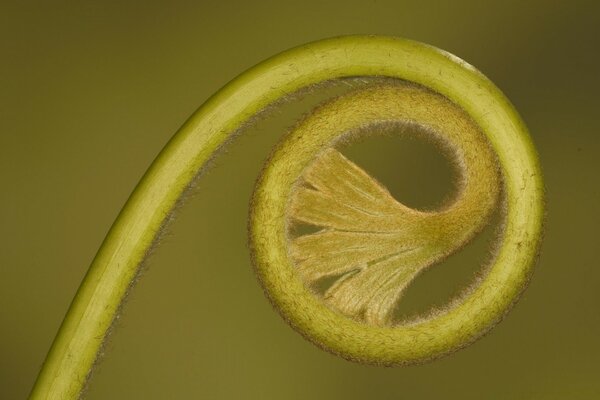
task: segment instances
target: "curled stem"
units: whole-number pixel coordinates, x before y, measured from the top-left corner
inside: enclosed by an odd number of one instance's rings
[[[276,150],[268,162],[257,190],[256,200],[266,205],[285,204],[265,198],[271,195],[270,189],[264,189],[270,179],[279,179],[275,186],[292,188],[287,210],[292,228],[296,221],[322,228],[319,232],[293,238],[289,247],[295,269],[309,285],[326,278],[337,280],[326,292],[324,298],[329,305],[346,315],[373,325],[392,325],[394,310],[404,290],[419,273],[460,249],[488,224],[489,218],[497,207],[501,185],[496,158],[485,137],[466,113],[445,98],[421,87],[388,80],[382,83],[341,96],[311,111]],[[401,128],[407,124],[419,126],[423,135],[442,146],[452,161],[458,174],[458,190],[453,199],[437,210],[424,211],[412,209],[398,202],[382,185],[328,144],[368,134],[376,127]],[[301,184],[293,185],[292,180],[301,173]],[[311,160],[313,153],[319,153],[315,162]],[[302,166],[308,161],[312,161],[307,168]]]
[[[258,272],[273,302],[284,316],[301,332],[316,343],[348,358],[375,363],[393,364],[429,358],[459,347],[472,340],[497,322],[518,296],[527,282],[540,240],[543,209],[541,176],[536,155],[525,126],[507,99],[487,78],[463,61],[439,49],[404,39],[374,36],[350,36],[320,41],[289,50],[263,62],[243,73],[220,90],[198,109],[162,150],[135,189],[113,225],[90,267],[68,311],[31,393],[30,399],[74,399],[79,397],[119,307],[140,266],[181,195],[218,149],[247,121],[267,106],[302,88],[333,79],[358,76],[384,76],[416,83],[444,96],[464,110],[487,137],[499,161],[506,195],[506,220],[502,245],[486,278],[467,298],[443,315],[412,326],[384,327],[361,324],[332,311],[316,298],[293,272],[286,248],[285,223],[281,213],[290,190],[272,181],[257,194],[274,201],[269,207],[262,201],[256,201],[250,228]]]

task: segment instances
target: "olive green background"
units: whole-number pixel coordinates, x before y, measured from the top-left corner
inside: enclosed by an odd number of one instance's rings
[[[0,324],[0,399],[25,399],[68,305],[109,227],[146,168],[173,133],[202,102],[240,72],[277,52],[312,40],[344,34],[373,33],[408,37],[448,50],[479,68],[507,94],[527,123],[539,152],[547,186],[546,237],[534,278],[518,305],[491,333],[468,348],[430,364],[400,368],[381,368],[354,364],[317,349],[288,327],[267,302],[252,272],[246,244],[248,202],[256,176],[273,143],[300,114],[326,94],[314,94],[255,124],[219,157],[174,222],[128,300],[87,392],[88,399],[160,399],[199,398],[222,399],[600,399],[600,270],[597,259],[600,194],[597,175],[600,164],[599,106],[600,74],[600,9],[591,1],[310,1],[294,2],[242,1],[99,2],[0,2]],[[417,207],[431,206],[442,199],[452,185],[447,163],[429,144],[397,138],[375,139],[353,146],[347,153],[385,183],[400,200]],[[462,254],[425,273],[407,293],[402,312],[407,315],[440,303],[468,283],[487,252],[485,235]]]

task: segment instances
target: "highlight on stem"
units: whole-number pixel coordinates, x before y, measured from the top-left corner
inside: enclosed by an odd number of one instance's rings
[[[537,157],[524,123],[499,89],[472,66],[442,50],[410,40],[378,36],[349,36],[318,41],[283,52],[244,72],[216,93],[193,114],[160,153],[133,192],[101,246],[68,311],[31,393],[30,399],[75,399],[80,396],[118,309],[139,268],[182,195],[216,152],[259,112],[301,90],[331,81],[361,76],[374,82],[331,100],[311,111],[286,135],[272,153],[259,178],[251,204],[249,232],[255,270],[269,300],[290,325],[315,344],[347,359],[371,364],[394,365],[421,362],[452,352],[474,341],[497,323],[516,301],[528,282],[541,240],[543,213],[543,184]],[[346,140],[368,134],[374,127],[417,126],[449,155],[459,175],[457,194],[439,210],[416,211],[398,202],[380,183],[342,154],[335,146]],[[464,246],[486,225],[493,212],[500,207],[502,215],[502,233],[486,274],[458,299],[441,310],[406,324],[393,319],[393,311],[407,286],[423,271]],[[314,284],[328,277],[335,281],[322,295],[314,291]],[[298,223],[312,225],[318,231],[300,236],[293,232]]]

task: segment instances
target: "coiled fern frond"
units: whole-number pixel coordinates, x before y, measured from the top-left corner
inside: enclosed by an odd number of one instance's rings
[[[105,239],[75,297],[44,364],[30,399],[74,399],[79,397],[121,303],[138,270],[179,199],[211,158],[242,126],[267,107],[301,89],[332,80],[353,77],[374,77],[386,79],[320,106],[298,124],[273,152],[261,175],[254,194],[249,228],[255,269],[272,304],[293,327],[317,345],[346,358],[362,362],[387,365],[419,362],[451,352],[475,340],[501,319],[526,286],[540,245],[543,214],[543,185],[537,157],[525,126],[505,96],[484,76],[462,60],[433,47],[403,39],[374,36],[350,36],[319,41],[284,52],[248,70],[224,87],[199,108],[163,149],[132,194]],[[370,127],[412,123],[425,129],[450,152],[461,174],[457,196],[442,209],[429,212],[413,210],[397,202],[383,187],[334,148],[341,138],[365,133]],[[484,225],[497,206],[503,205],[503,234],[487,274],[467,295],[438,313],[407,325],[394,322],[391,312],[407,286],[418,273],[465,245]],[[337,277],[335,284],[321,297],[310,286],[324,277]],[[290,233],[297,223],[312,224],[321,230],[297,237]]]

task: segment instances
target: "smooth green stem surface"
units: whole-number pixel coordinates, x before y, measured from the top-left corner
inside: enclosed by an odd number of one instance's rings
[[[363,324],[358,336],[350,340],[338,334],[344,328],[360,329],[316,302],[297,277],[289,280],[289,260],[285,257],[281,234],[283,221],[270,219],[272,215],[259,204],[251,230],[259,261],[269,266],[259,270],[262,279],[272,291],[270,295],[283,314],[309,338],[349,358],[386,363],[429,357],[456,347],[478,336],[496,321],[517,297],[527,281],[540,239],[543,209],[541,176],[534,150],[524,125],[506,98],[489,80],[469,65],[444,51],[414,41],[378,36],[350,36],[320,41],[286,51],[250,69],[226,85],[195,112],[160,153],[134,191],[109,232],[80,286],[49,353],[31,394],[31,399],[73,399],[78,398],[121,303],[139,267],[180,196],[217,150],[250,118],[273,102],[304,87],[332,79],[357,76],[386,76],[415,82],[447,97],[465,110],[487,135],[501,163],[507,199],[507,219],[502,246],[492,268],[484,281],[467,299],[438,320],[417,326],[379,331]],[[290,307],[298,304],[308,312],[298,316]],[[271,187],[264,190],[274,193],[283,193],[288,189]],[[418,341],[405,341],[407,333]],[[292,301],[288,293],[300,296]],[[269,224],[260,227],[266,217]]]

